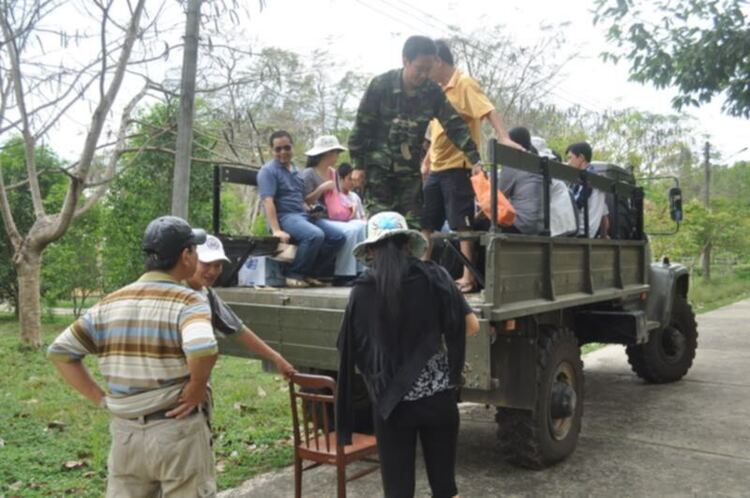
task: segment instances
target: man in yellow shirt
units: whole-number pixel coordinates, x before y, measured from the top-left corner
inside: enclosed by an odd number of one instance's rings
[[[450,229],[460,232],[471,230],[474,214],[474,194],[470,178],[472,173],[481,170],[480,164],[472,164],[468,157],[451,142],[440,123],[433,119],[430,124],[430,148],[423,162],[421,171],[424,179],[424,203],[421,224],[428,242],[433,231],[440,230],[447,219]],[[437,39],[438,61],[432,68],[430,78],[442,87],[448,100],[469,126],[471,137],[478,146],[481,142],[481,120],[489,120],[500,143],[520,149],[509,137],[501,117],[475,80],[455,68],[453,56],[447,43]],[[468,268],[464,268],[463,276],[457,282],[463,293],[476,291],[476,282]],[[461,251],[469,261],[473,261],[473,240],[460,241]],[[431,249],[431,242],[424,258],[429,260]]]

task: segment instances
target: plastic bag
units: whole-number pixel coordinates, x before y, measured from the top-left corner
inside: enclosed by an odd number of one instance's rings
[[[471,177],[473,189],[479,206],[489,220],[491,218],[491,183],[484,172],[478,172]],[[497,192],[497,223],[501,226],[509,227],[513,225],[516,215],[515,210],[505,195],[499,189]]]

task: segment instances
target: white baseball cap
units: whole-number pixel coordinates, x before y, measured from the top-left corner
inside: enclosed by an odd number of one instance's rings
[[[225,253],[221,241],[216,237],[212,235],[207,235],[205,243],[197,246],[197,252],[199,261],[203,263],[210,263],[222,260],[226,262],[230,262],[230,260]]]

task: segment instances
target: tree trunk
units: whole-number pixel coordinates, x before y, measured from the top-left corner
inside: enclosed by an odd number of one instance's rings
[[[710,281],[711,277],[711,253],[712,245],[710,242],[705,245],[702,255],[702,277],[704,281]]]
[[[19,313],[22,344],[37,348],[42,346],[41,323],[41,303],[40,290],[42,257],[41,253],[26,249],[16,266],[18,278],[18,309]]]
[[[190,165],[192,146],[194,104],[200,22],[200,11],[202,0],[188,0],[187,17],[181,84],[180,109],[178,121],[171,211],[173,215],[187,220],[189,211]]]

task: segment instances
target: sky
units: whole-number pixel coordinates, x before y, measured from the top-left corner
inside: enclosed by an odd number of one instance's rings
[[[248,0],[248,15],[241,15],[239,24],[226,29],[232,39],[253,49],[271,45],[307,55],[317,48],[325,48],[335,59],[335,71],[354,70],[374,75],[401,65],[401,50],[404,40],[413,33],[439,38],[452,36],[457,26],[463,33],[476,32],[501,23],[518,42],[530,43],[539,38],[541,24],[563,26],[567,43],[565,50],[579,54],[577,58],[568,63],[558,77],[548,101],[563,107],[579,105],[586,110],[598,112],[629,107],[665,114],[673,113],[670,103],[673,92],[627,81],[627,65],[604,63],[598,55],[607,48],[602,28],[593,26],[592,0],[380,0],[267,0],[261,11],[256,0]],[[726,163],[750,159],[750,121],[722,115],[720,98],[708,105],[682,111],[694,117],[697,144],[710,139]],[[72,158],[78,153],[86,129],[72,117],[68,122],[53,132],[50,143],[63,157]],[[175,2],[166,1],[169,24],[179,26],[182,13]],[[179,64],[182,54],[171,53],[169,65]],[[139,89],[125,85],[121,94],[133,94]],[[157,66],[150,76],[157,78],[162,69]],[[524,123],[506,123],[512,127]],[[218,1],[206,5],[219,5]]]
[[[451,36],[455,25],[467,34],[502,23],[518,41],[530,43],[540,36],[539,24],[563,25],[569,51],[580,54],[565,67],[550,98],[553,103],[566,107],[576,104],[593,111],[631,107],[666,114],[675,112],[669,103],[675,93],[628,81],[627,66],[623,63],[616,65],[601,61],[599,54],[608,47],[601,27],[593,27],[592,0],[586,0],[493,0],[267,0],[265,8],[259,13],[253,11],[247,27],[249,33],[265,45],[281,47],[303,53],[324,45],[337,59],[340,65],[374,74],[399,66],[403,41],[411,34],[422,34],[436,38]],[[682,111],[693,116],[699,144],[708,136],[727,162],[750,159],[750,120],[731,118],[721,113],[722,99],[707,105]]]

